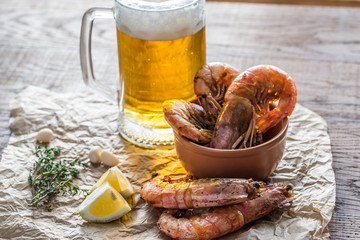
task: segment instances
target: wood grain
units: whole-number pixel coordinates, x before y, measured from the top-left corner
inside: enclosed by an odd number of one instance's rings
[[[360,63],[360,8],[317,6],[300,6],[290,5],[207,2],[207,61],[225,61],[243,70],[251,66],[263,63],[276,65],[290,73],[297,83],[299,95],[299,103],[319,114],[327,121],[334,161],[333,165],[337,183],[337,200],[336,209],[329,226],[332,239],[360,239],[360,204],[358,200],[360,196]],[[18,93],[29,85],[36,85],[56,91],[86,91],[81,79],[78,51],[81,17],[86,9],[96,6],[104,6],[111,7],[111,3],[98,0],[57,1],[53,0],[12,0],[11,4],[7,1],[0,1],[0,153],[7,144],[10,135],[9,122],[9,101]],[[117,61],[114,22],[101,21],[95,24],[94,39],[94,54],[96,75],[101,78],[117,79]]]
[[[360,1],[358,0],[207,0],[210,1],[233,2],[238,2],[257,3],[278,4],[283,4],[290,5],[288,4],[299,5],[308,5],[329,6],[343,6],[356,7],[360,7]]]

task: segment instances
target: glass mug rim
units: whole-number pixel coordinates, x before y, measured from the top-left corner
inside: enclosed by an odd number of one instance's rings
[[[139,11],[152,12],[158,12],[177,11],[186,8],[199,2],[204,1],[202,0],[183,0],[175,1],[178,3],[184,3],[184,5],[177,5],[173,3],[169,4],[170,2],[174,2],[174,1],[153,2],[149,1],[139,0],[114,0],[114,2],[120,5],[123,7],[133,10]],[[145,7],[155,6],[153,5],[156,4],[159,6],[167,7],[168,8],[158,9],[149,9]],[[133,6],[128,4],[135,3],[134,2],[145,4],[141,6]],[[113,8],[115,8],[116,4],[115,5]]]

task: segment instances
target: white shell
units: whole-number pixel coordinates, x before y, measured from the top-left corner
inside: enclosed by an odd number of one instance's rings
[[[101,156],[101,160],[103,163],[104,164],[110,167],[112,167],[118,165],[120,161],[119,160],[116,156],[111,153],[106,151],[102,151]]]
[[[49,143],[51,140],[53,136],[53,133],[51,129],[45,128],[41,130],[40,130],[37,135],[36,138],[37,141],[41,143]]]
[[[102,149],[99,147],[94,147],[90,150],[89,155],[90,162],[91,162],[95,164],[97,164],[101,162],[101,157]]]

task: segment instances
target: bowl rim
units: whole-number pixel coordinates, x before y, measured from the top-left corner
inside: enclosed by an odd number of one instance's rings
[[[209,154],[223,154],[227,155],[238,154],[242,155],[249,154],[253,153],[254,151],[258,151],[264,148],[268,148],[277,143],[277,140],[286,136],[286,132],[288,128],[289,123],[289,119],[290,118],[286,117],[281,121],[285,121],[285,126],[272,138],[264,143],[261,144],[250,148],[240,149],[217,149],[203,146],[195,143],[178,134],[174,131],[175,139],[175,141],[178,141],[185,145],[188,145],[188,147],[191,147],[193,151],[201,152],[205,152]]]

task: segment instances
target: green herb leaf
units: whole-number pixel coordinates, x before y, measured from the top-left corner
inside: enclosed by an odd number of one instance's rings
[[[46,144],[43,148],[41,144],[35,147],[35,156],[38,158],[29,173],[28,180],[32,188],[33,197],[30,206],[42,207],[48,211],[52,211],[51,200],[58,194],[73,196],[77,194],[89,194],[89,190],[80,189],[78,186],[73,183],[73,178],[76,178],[80,172],[76,167],[81,167],[86,168],[89,164],[78,159],[72,160],[60,159],[62,160],[57,160],[58,156],[62,151],[58,148],[49,148]]]

